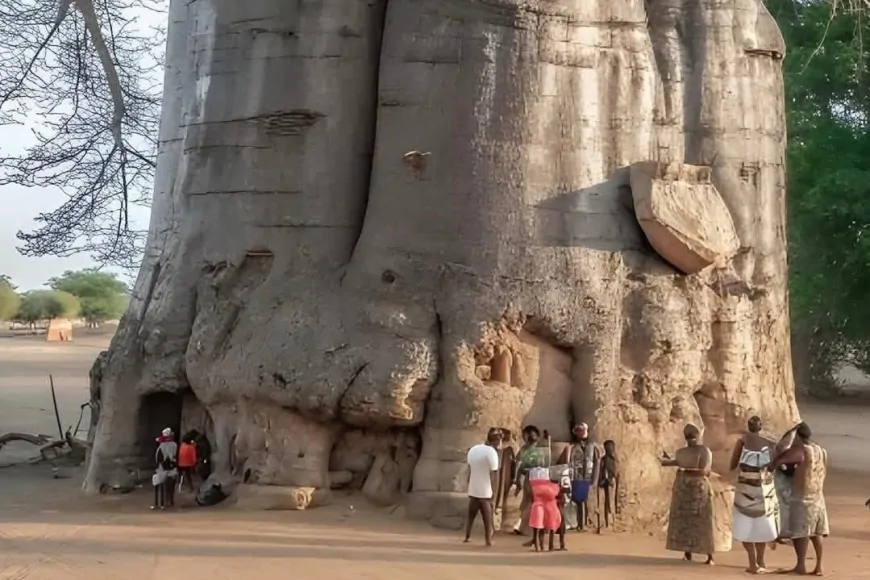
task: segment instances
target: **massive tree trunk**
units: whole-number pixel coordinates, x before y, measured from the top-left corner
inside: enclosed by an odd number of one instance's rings
[[[326,489],[337,481],[360,487],[369,470],[394,473],[401,492],[411,485],[412,513],[449,520],[465,487],[464,452],[494,425],[514,431],[530,421],[567,441],[571,421],[589,421],[598,440],[615,439],[622,457],[627,521],[650,524],[666,515],[667,475],[657,464],[662,451],[677,446],[684,423],[697,423],[722,466],[735,437],[753,412],[777,430],[796,417],[789,346],[786,276],[782,38],[760,0],[538,0],[249,0],[172,0],[160,155],[149,244],[133,299],[108,355],[100,387],[100,416],[85,486],[90,492],[129,476],[150,457],[154,436],[165,424],[204,424],[214,440],[217,474],[255,484]],[[733,230],[734,248],[690,253],[665,216],[637,218],[640,191],[667,196],[671,207],[720,195],[725,216],[689,207],[701,231],[715,218]],[[644,161],[711,166],[712,185],[698,168],[637,164]]]

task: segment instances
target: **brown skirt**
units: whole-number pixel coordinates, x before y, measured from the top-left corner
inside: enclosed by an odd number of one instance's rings
[[[730,528],[726,512],[730,513],[729,504],[722,491],[716,492],[708,477],[699,476],[681,471],[677,473],[673,489],[669,518],[666,549],[685,553],[706,554],[730,550],[731,545]]]

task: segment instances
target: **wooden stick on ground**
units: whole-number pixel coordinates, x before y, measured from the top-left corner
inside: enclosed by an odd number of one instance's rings
[[[53,403],[57,424],[59,435],[59,439],[63,440],[65,439],[64,434],[61,423],[56,396],[55,389],[53,381],[53,377],[50,373],[49,377],[50,381],[50,386]]]

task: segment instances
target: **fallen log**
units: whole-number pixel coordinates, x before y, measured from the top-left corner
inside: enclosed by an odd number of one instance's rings
[[[24,433],[8,433],[0,436],[0,450],[7,443],[13,441],[23,441],[35,445],[39,447],[39,457],[36,461],[51,461],[59,459],[63,456],[67,455],[83,461],[88,446],[86,441],[75,439],[68,430],[64,439],[58,439],[48,435],[40,434],[36,435]],[[62,452],[63,448],[67,448]]]
[[[0,436],[0,449],[7,443],[13,441],[22,441],[30,443],[34,445],[42,446],[52,441],[53,438],[43,435],[35,435],[23,433],[18,433],[12,432]],[[61,441],[61,444],[65,444],[65,441]]]

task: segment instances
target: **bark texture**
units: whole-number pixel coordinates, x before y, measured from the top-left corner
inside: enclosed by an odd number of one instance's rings
[[[657,466],[662,450],[676,447],[686,421],[701,426],[721,468],[748,415],[758,412],[774,430],[796,418],[789,349],[786,274],[782,38],[760,0],[304,0],[289,3],[276,0],[172,0],[160,155],[149,244],[132,302],[103,365],[98,392],[101,409],[84,489],[130,477],[152,453],[153,438],[165,424],[204,427],[214,442],[214,467],[224,480],[292,488],[281,502],[303,507],[316,490],[352,485],[382,504],[411,491],[411,514],[457,523],[457,501],[465,491],[464,453],[494,425],[514,431],[531,421],[565,442],[573,420],[589,422],[597,440],[615,439],[622,459],[626,525],[658,523],[667,515],[668,474]],[[707,166],[740,241],[738,253],[688,276],[653,252],[633,211],[630,165],[647,161]]]

